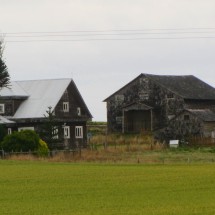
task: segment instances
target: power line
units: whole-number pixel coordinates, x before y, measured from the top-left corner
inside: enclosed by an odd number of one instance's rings
[[[15,41],[11,40],[7,41],[7,40],[4,42],[9,43],[21,43],[38,42],[74,42],[95,41],[129,41],[146,40],[178,40],[201,39],[215,39],[215,35],[214,37],[168,37],[152,38],[154,37],[148,38],[118,38],[120,39],[114,38],[104,38],[86,39],[71,39],[65,40],[67,39],[59,40],[61,39],[57,40],[19,40]]]
[[[38,34],[61,33],[76,33],[80,32],[82,33],[87,32],[85,33],[93,32],[91,33],[102,32],[124,32],[147,31],[179,31],[196,30],[215,30],[215,27],[210,27],[212,28],[157,28],[135,29],[119,29],[95,30],[77,30],[59,31],[43,31],[21,32],[4,32],[1,34]]]
[[[4,33],[5,37],[5,42],[11,43],[15,43],[17,42],[21,43],[28,42],[62,42],[85,41],[120,41],[151,40],[173,40],[208,39],[215,39],[215,28],[183,28],[161,29],[157,29],[136,29],[123,30],[119,29],[111,30],[105,30],[85,31],[87,30],[79,31],[74,30],[72,31],[64,31],[42,32],[18,32]],[[16,38],[18,40],[12,40],[12,38]],[[157,35],[157,37],[153,37],[153,35]]]
[[[99,34],[95,33],[91,34],[53,34],[35,35],[14,35],[4,36],[7,38],[24,38],[41,37],[81,37],[98,36],[117,36],[140,35],[169,35],[192,34],[215,34],[215,32],[172,32],[164,33],[160,32],[148,33],[143,33],[137,32],[139,33],[112,33],[106,34],[108,33]]]

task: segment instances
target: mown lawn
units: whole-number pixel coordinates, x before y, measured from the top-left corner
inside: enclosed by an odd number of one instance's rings
[[[151,165],[136,164],[132,165],[106,164],[98,164],[56,163],[37,161],[8,161],[0,160],[0,214],[23,215],[69,215],[74,214],[80,215],[97,214],[102,215],[121,214],[166,215],[179,214],[184,215],[188,214],[211,215],[215,215],[215,164],[209,164]]]

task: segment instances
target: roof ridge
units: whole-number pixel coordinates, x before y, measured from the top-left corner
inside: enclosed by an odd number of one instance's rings
[[[54,79],[49,78],[51,79],[47,78],[45,79],[39,79],[25,80],[13,80],[10,82],[22,82],[35,81],[44,81],[57,80],[74,80],[71,78],[52,78]]]

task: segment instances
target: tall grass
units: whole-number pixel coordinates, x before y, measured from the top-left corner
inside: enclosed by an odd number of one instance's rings
[[[115,147],[115,149],[119,148],[124,151],[136,151],[155,150],[161,150],[167,147],[164,144],[154,140],[153,136],[149,134],[141,133],[143,134],[135,135],[122,135],[118,134],[102,135],[103,134],[93,136],[89,143],[90,147],[93,150],[97,150],[98,148],[105,147],[103,148]]]
[[[94,135],[89,142],[89,147],[80,151],[72,151],[56,152],[53,156],[45,158],[41,158],[30,155],[14,155],[6,158],[12,160],[44,160],[53,162],[78,162],[111,163],[157,163],[161,164],[170,163],[215,163],[215,147],[205,148],[194,148],[190,147],[173,149],[169,148],[164,144],[154,140],[151,134],[144,133],[137,135],[123,135],[119,134],[103,135]]]

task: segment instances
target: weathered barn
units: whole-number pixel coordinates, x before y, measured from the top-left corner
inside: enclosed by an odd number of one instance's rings
[[[51,107],[55,116],[55,120],[57,124],[56,130],[62,130],[64,139],[59,146],[62,148],[72,148],[78,145],[86,146],[87,139],[86,122],[92,118],[92,116],[74,82],[72,79],[56,79],[52,80],[43,80],[21,81],[17,81],[11,82],[10,88],[3,88],[0,92],[0,113],[2,116],[2,121],[6,126],[8,130],[8,133],[18,130],[27,129],[31,129],[39,132],[46,119],[46,111]],[[55,138],[58,138],[57,134]]]
[[[201,125],[199,129],[188,130],[192,133],[197,133],[200,135],[211,135],[215,130],[215,119],[214,115],[215,107],[215,89],[192,75],[184,76],[154,75],[148,74],[140,74],[139,76],[130,82],[103,101],[107,103],[107,110],[108,132],[120,132],[137,133],[146,130],[155,132],[168,127],[175,120],[186,123],[189,121],[194,128],[199,126],[198,122],[188,117],[188,112],[193,115],[196,114],[201,122],[204,122],[204,126]],[[185,127],[175,127],[175,133],[171,138],[178,134],[180,129],[185,129]],[[201,114],[201,121],[200,118],[200,112]]]

